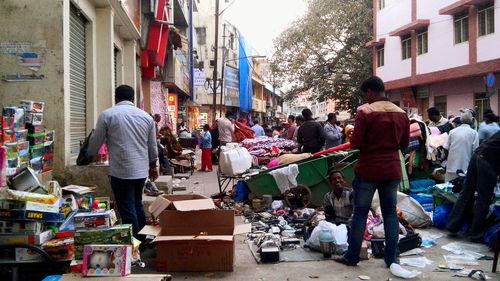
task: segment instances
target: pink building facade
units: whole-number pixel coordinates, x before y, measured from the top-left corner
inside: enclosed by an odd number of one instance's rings
[[[500,0],[373,0],[373,40],[366,44],[372,48],[374,74],[382,78],[386,84],[388,97],[394,102],[407,110],[421,114],[427,119],[426,109],[433,106],[437,107],[444,116],[457,115],[461,108],[474,108],[481,120],[483,110],[490,108],[498,115],[500,104],[498,96],[500,87]]]

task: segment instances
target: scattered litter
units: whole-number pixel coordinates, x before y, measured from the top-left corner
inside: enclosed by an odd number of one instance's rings
[[[418,255],[423,255],[424,251],[423,250],[419,248],[417,248],[401,253],[400,255],[401,257],[405,256]]]
[[[412,271],[407,270],[403,268],[398,264],[394,263],[392,265],[391,263],[390,270],[391,272],[394,276],[406,279],[411,279],[416,277],[422,273],[414,270]]]
[[[479,265],[479,264],[475,258],[470,256],[460,255],[444,255],[444,258],[447,264],[450,269],[455,268],[459,268],[465,266],[475,266]]]
[[[400,260],[400,264],[403,265],[411,266],[420,268],[424,268],[428,265],[432,264],[433,262],[433,261],[428,259],[425,257],[417,257],[413,258],[401,258]]]
[[[372,278],[366,275],[361,275],[357,277],[362,280],[369,280]]]
[[[468,269],[464,269],[455,273],[454,277],[468,277],[477,280],[488,280],[492,279],[491,277],[486,275],[482,270]]]
[[[437,240],[442,237],[444,236],[444,234],[440,232],[438,233],[431,233],[424,231],[420,230],[419,233],[421,235],[422,239],[422,247],[427,248],[431,248],[436,245],[437,245]]]
[[[320,277],[318,276],[307,276],[312,279],[316,279]]]
[[[479,249],[474,245],[467,244],[465,243],[455,242],[451,242],[441,247],[441,248],[450,252],[454,254],[455,255],[463,255],[467,256],[472,257],[476,260],[481,258],[485,255],[479,253],[473,250]]]

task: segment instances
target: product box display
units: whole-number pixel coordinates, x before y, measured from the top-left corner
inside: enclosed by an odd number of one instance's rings
[[[45,129],[43,125],[35,125],[28,123],[26,125],[26,129],[27,129],[29,134],[34,134],[41,133],[45,132]]]
[[[139,234],[156,236],[155,240],[157,247],[156,267],[158,271],[166,271],[170,272],[181,271],[199,271],[203,272],[222,271],[234,271],[234,253],[235,249],[234,238],[235,234],[250,232],[251,228],[250,224],[239,225],[235,226],[234,219],[234,210],[220,210],[216,208],[212,200],[201,195],[168,195],[160,196],[151,204],[149,211],[159,219],[160,227],[147,226],[142,229]]]
[[[57,200],[55,203],[51,204],[47,204],[35,202],[24,201],[4,200],[0,200],[0,209],[22,210],[31,211],[35,211],[55,213],[59,213],[60,201],[61,200]]]
[[[27,112],[25,116],[25,122],[28,124],[34,125],[35,126],[42,125],[43,121],[43,113],[37,113]]]
[[[70,260],[74,258],[74,251],[75,253],[74,245],[74,241],[73,237],[66,237],[62,238],[58,238],[50,240],[42,244],[42,249],[48,253],[54,260]]]
[[[15,260],[18,261],[42,261],[45,259],[39,254],[38,253],[26,248],[16,248],[15,251]]]
[[[15,142],[16,140],[16,132],[14,130],[10,129],[4,129],[2,133],[2,140],[4,143],[11,142]]]
[[[42,113],[44,112],[45,104],[44,102],[28,100],[20,100],[20,107],[26,108],[24,109],[29,112]]]
[[[131,274],[131,263],[132,245],[85,245],[84,248],[82,270],[82,276],[125,276]]]
[[[37,211],[15,210],[0,210],[0,220],[24,221],[33,221],[48,222],[52,222],[56,223],[64,221],[64,214],[60,213],[43,212]]]
[[[50,240],[54,237],[54,234],[52,230],[47,230],[38,234],[0,234],[0,244],[25,244],[40,245]]]
[[[43,170],[43,157],[41,156],[39,157],[33,158],[30,160],[29,167],[34,170],[37,174],[41,173]]]
[[[0,221],[0,234],[11,234],[15,233],[20,234],[37,234],[42,232],[43,228],[44,227],[42,223],[38,222],[24,222],[4,221]]]
[[[117,220],[116,215],[113,209],[105,212],[82,212],[75,215],[74,220],[74,224],[76,229],[89,228],[108,228],[114,225]]]
[[[3,107],[2,112],[2,129],[7,130],[5,129],[13,130],[14,128],[15,116],[17,111],[17,107],[7,106],[8,107]]]
[[[82,259],[83,247],[86,244],[110,244],[131,245],[133,244],[132,225],[128,224],[124,224],[120,225],[116,225],[110,228],[104,229],[91,229],[93,228],[77,230],[75,233],[75,237],[76,259]]]
[[[15,131],[16,136],[16,140],[19,141],[26,141],[27,139],[28,130],[26,129],[21,129],[23,130],[19,130]]]
[[[45,142],[51,142],[55,140],[55,130],[46,130],[45,133]]]
[[[43,145],[45,142],[45,133],[43,132],[39,133],[32,134],[30,133],[27,134],[27,138],[30,144],[30,146]]]

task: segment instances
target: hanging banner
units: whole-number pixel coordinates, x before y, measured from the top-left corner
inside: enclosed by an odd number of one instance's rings
[[[227,106],[240,107],[239,84],[239,70],[230,66],[226,66],[224,72],[224,104]]]

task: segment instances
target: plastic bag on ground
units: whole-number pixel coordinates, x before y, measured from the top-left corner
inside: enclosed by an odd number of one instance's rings
[[[415,257],[411,258],[401,258],[400,260],[400,264],[403,265],[411,266],[420,268],[424,268],[428,265],[432,264],[434,262],[424,257]]]
[[[397,197],[397,206],[401,211],[409,224],[416,228],[421,228],[432,225],[432,221],[431,217],[427,214],[421,205],[414,199],[404,193],[398,192]],[[373,199],[372,204],[372,209],[376,210],[380,207],[380,203],[379,199],[378,192],[376,192]]]
[[[406,279],[411,279],[416,277],[422,273],[414,270],[412,271],[407,270],[403,268],[398,264],[394,263],[392,265],[391,263],[390,269],[391,273],[397,277],[403,278]]]
[[[339,249],[343,249],[346,250],[348,245],[347,240],[347,229],[345,225],[341,225],[337,226],[329,222],[323,220],[319,222],[318,226],[312,231],[310,238],[306,241],[306,245],[310,248],[319,251],[320,249],[319,237],[322,230],[326,229],[330,231],[331,235],[334,237],[335,243]]]

